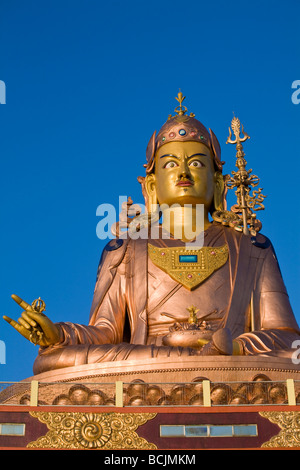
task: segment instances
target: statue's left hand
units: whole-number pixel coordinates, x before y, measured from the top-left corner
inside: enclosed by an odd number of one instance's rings
[[[44,313],[35,311],[32,306],[16,295],[12,295],[12,297],[24,310],[22,313],[20,318],[16,321],[6,316],[2,317],[24,337],[35,344],[45,347],[55,344],[60,341],[60,334],[59,329]]]
[[[228,328],[221,328],[214,333],[211,341],[206,343],[207,344],[200,343],[201,340],[198,341],[200,346],[203,348],[200,350],[200,355],[233,355],[233,343],[231,333]]]

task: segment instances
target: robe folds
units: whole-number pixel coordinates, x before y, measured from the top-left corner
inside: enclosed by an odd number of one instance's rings
[[[204,246],[215,247],[227,245],[229,253],[227,262],[191,291],[176,281],[152,263],[148,255],[148,243],[161,247],[173,247],[184,246],[182,241],[171,239],[147,240],[130,238],[111,240],[104,248],[99,265],[88,325],[65,322],[56,323],[60,330],[60,341],[52,346],[41,348],[34,364],[34,373],[36,374],[59,368],[101,362],[140,359],[160,357],[183,357],[199,354],[197,350],[190,348],[164,346],[161,339],[169,332],[169,327],[193,304],[199,309],[198,318],[213,312],[208,319],[212,333],[220,328],[229,328],[233,339],[238,343],[241,355],[290,355],[293,341],[300,339],[299,329],[291,307],[272,243],[262,234],[257,235],[258,247],[251,242],[251,237],[228,227],[213,223],[204,234]]]

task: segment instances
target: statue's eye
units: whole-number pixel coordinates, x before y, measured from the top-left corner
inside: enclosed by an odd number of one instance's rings
[[[204,166],[204,164],[199,160],[194,160],[188,164],[190,165],[188,166],[195,168],[199,168]]]
[[[178,164],[174,161],[170,161],[166,163],[163,168],[174,168],[178,166]]]

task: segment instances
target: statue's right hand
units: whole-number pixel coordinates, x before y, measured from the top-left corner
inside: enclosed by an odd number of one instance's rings
[[[59,329],[44,313],[35,311],[32,306],[16,295],[12,295],[12,297],[24,310],[22,313],[20,318],[16,321],[6,316],[2,317],[24,337],[32,342],[41,346],[46,347],[58,343],[60,339],[60,333]]]

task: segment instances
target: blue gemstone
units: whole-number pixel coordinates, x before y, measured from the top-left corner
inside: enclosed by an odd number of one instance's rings
[[[180,129],[179,131],[179,135],[184,136],[186,133],[187,132],[183,129]]]
[[[197,263],[198,259],[198,256],[196,255],[179,255],[179,262],[182,263]]]

